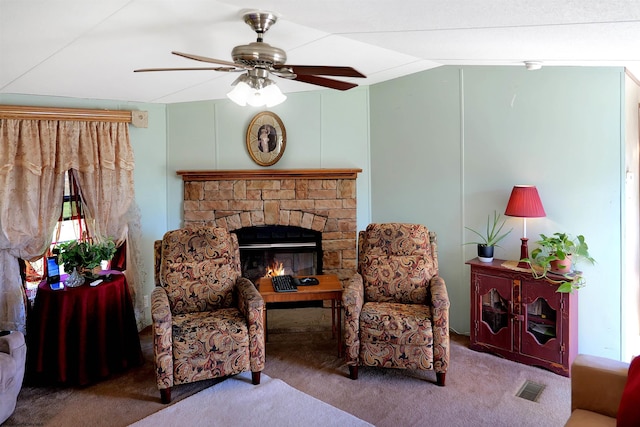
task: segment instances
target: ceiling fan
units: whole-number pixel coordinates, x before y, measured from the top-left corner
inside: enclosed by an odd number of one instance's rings
[[[216,67],[182,68],[153,68],[137,69],[133,72],[166,71],[207,70],[230,72],[245,72],[231,85],[238,86],[242,82],[255,91],[268,88],[272,90],[276,88],[274,82],[268,78],[270,74],[280,77],[344,91],[358,86],[357,84],[329,78],[323,76],[350,77],[363,78],[367,77],[350,66],[326,66],[292,65],[286,64],[286,54],[284,50],[268,44],[263,41],[263,37],[270,27],[276,23],[278,18],[275,13],[264,11],[252,11],[244,14],[242,19],[257,33],[257,41],[234,47],[232,53],[233,62],[191,54],[173,51],[172,54],[198,61],[220,65]]]

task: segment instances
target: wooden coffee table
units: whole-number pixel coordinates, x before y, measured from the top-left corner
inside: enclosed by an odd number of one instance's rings
[[[307,276],[318,278],[319,285],[305,286],[299,286],[295,292],[275,292],[270,278],[260,278],[258,281],[259,291],[263,298],[265,305],[264,316],[265,334],[267,327],[267,314],[266,303],[276,302],[324,301],[325,300],[331,300],[332,318],[332,338],[338,337],[338,355],[342,356],[341,309],[341,301],[343,289],[340,281],[336,275],[323,275]]]

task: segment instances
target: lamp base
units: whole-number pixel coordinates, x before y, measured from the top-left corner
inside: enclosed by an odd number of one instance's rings
[[[524,237],[522,238],[521,239],[521,247],[520,260],[518,264],[517,265],[518,268],[523,268],[527,269],[531,267],[530,266],[529,263],[521,260],[528,258],[529,257],[528,252],[528,238]]]

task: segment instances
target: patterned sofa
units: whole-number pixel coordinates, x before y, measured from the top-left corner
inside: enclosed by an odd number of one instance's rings
[[[438,274],[436,234],[422,225],[414,224],[388,223],[384,224],[372,224],[359,233],[358,250],[358,272],[352,277],[343,293],[343,306],[345,310],[345,335],[346,359],[352,379],[358,379],[358,365],[392,368],[435,370],[437,384],[444,386],[449,360],[449,333],[448,314],[450,305],[444,280]]]
[[[264,307],[263,299],[256,288],[248,279],[241,277],[240,258],[237,236],[222,228],[202,227],[176,230],[167,232],[161,241],[156,241],[155,248],[156,285],[151,296],[152,322],[157,383],[163,404],[171,402],[171,386],[208,379],[233,375],[251,370],[253,384],[259,384],[265,360],[263,313]]]

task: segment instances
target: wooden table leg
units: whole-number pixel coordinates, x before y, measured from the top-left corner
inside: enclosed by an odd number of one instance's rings
[[[332,339],[335,338],[336,334],[336,328],[335,309],[335,300],[333,299],[331,300],[332,326]]]
[[[341,321],[341,299],[337,300],[337,317],[338,339],[338,356],[342,358],[343,348],[342,330]]]

